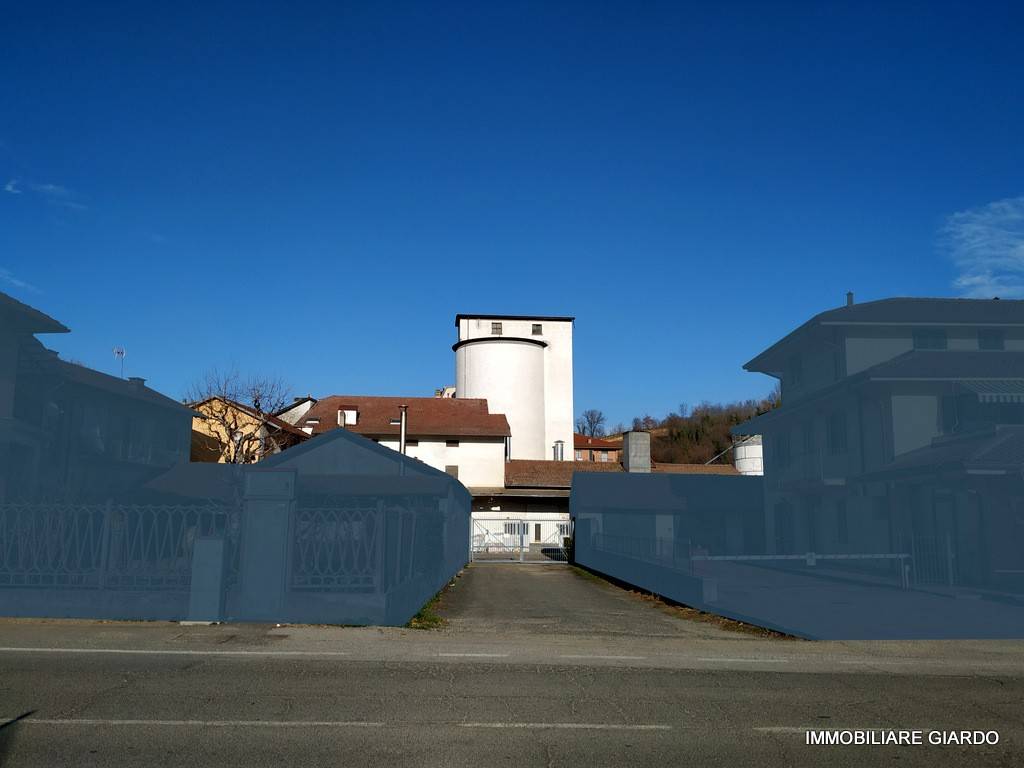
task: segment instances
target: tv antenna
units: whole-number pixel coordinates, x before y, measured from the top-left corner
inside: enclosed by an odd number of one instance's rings
[[[121,378],[124,378],[124,360],[126,356],[126,349],[121,346],[115,346],[112,351],[114,357],[120,361],[120,374]]]

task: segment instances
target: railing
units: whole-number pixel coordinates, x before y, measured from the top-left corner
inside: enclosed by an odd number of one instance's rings
[[[796,563],[814,568],[819,562],[824,564],[858,562],[890,562],[896,564],[896,581],[904,590],[910,587],[910,567],[908,562],[913,559],[910,553],[827,553],[807,552],[796,554],[729,554],[713,555],[698,547],[694,548],[690,539],[683,539],[679,541],[649,537],[635,537],[597,533],[593,537],[593,547],[597,551],[613,554],[699,575],[695,573],[695,564],[719,562],[740,563]]]
[[[225,541],[223,588],[230,591],[240,585],[240,555],[246,536],[260,535],[258,531],[242,531],[245,518],[237,508],[195,505],[87,505],[34,503],[0,505],[0,588],[189,592],[192,578],[193,553],[198,538],[216,538]],[[356,497],[340,499],[328,506],[297,507],[291,515],[286,584],[289,590],[300,592],[378,592],[406,583],[429,569],[442,557],[445,520],[437,506],[406,497],[393,504]]]
[[[299,590],[374,589],[377,583],[379,557],[378,544],[382,536],[383,519],[379,507],[374,506],[339,508],[300,508],[295,515],[293,534],[290,589]]]
[[[228,563],[229,578],[237,575],[238,521],[230,521],[226,508],[206,506],[106,505],[0,504],[0,586],[34,588],[174,590],[186,590],[190,587],[192,554],[196,538],[225,535],[229,546]]]
[[[619,555],[676,569],[690,569],[690,539],[677,542],[673,540],[653,537],[638,537],[601,533],[594,533],[593,538],[593,546],[595,550]]]
[[[427,505],[408,499],[401,505],[370,501],[356,496],[331,506],[298,507],[293,518],[288,589],[300,591],[369,592],[404,583],[416,576],[425,544],[425,535],[433,525],[437,536],[441,536],[442,517],[435,504]],[[419,529],[416,522],[421,518],[426,529]]]

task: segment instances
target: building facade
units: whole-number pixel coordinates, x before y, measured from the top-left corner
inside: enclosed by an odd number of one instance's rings
[[[574,429],[573,402],[573,318],[561,316],[531,316],[458,314],[455,320],[459,339],[453,346],[456,359],[455,398],[486,399],[491,410],[507,417],[511,433],[508,458],[536,460],[571,460]]]
[[[733,429],[735,435],[763,434],[764,452],[766,541],[769,551],[903,555],[916,583],[1019,588],[1024,548],[1024,310],[1023,301],[904,298],[854,304],[851,296],[846,306],[818,314],[746,364],[745,369],[780,379],[783,406]]]
[[[621,443],[600,438],[579,434],[574,434],[574,460],[580,462],[616,463],[620,461]]]
[[[510,433],[509,424],[504,415],[490,412],[485,400],[426,397],[389,397],[337,395],[316,400],[302,398],[276,416],[311,435],[319,435],[341,427],[402,453],[403,412],[405,436],[404,453],[457,478],[468,488],[501,486],[504,481],[505,456]]]
[[[139,486],[177,463],[188,461],[192,410],[146,386],[143,378],[118,378],[60,358],[35,338],[35,334],[68,332],[66,326],[0,292],[0,501],[103,501]]]

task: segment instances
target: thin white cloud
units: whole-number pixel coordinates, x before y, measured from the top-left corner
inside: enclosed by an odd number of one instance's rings
[[[29,188],[35,192],[49,197],[60,198],[65,198],[70,196],[70,191],[65,187],[50,183],[40,184],[34,183],[29,185]]]
[[[950,255],[959,272],[953,286],[964,296],[974,298],[989,298],[997,296],[1009,298],[1024,298],[1024,196],[996,201],[983,206],[955,213],[948,218],[942,234]]]
[[[73,191],[62,185],[51,183],[27,183],[23,185],[19,178],[11,178],[4,186],[4,192],[20,195],[26,191],[44,199],[50,204],[72,210],[80,211],[87,210],[88,206],[80,201]]]
[[[15,287],[16,288],[33,292],[40,292],[37,288],[31,284],[17,277],[7,269],[0,267],[0,283]]]

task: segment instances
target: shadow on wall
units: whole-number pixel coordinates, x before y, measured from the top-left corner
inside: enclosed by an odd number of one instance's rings
[[[858,546],[837,547],[817,538],[814,549],[777,547],[767,540],[762,477],[673,476],[576,473],[569,505],[575,522],[575,557],[579,564],[685,604],[704,610],[804,637],[823,639],[979,638],[1024,638],[1024,594],[1005,574],[980,570],[980,563],[1008,563],[993,556],[994,541],[976,532],[957,541],[920,537],[910,547],[893,546],[888,534],[857,538]],[[963,554],[969,550],[972,584],[965,584],[957,567],[967,569]],[[1015,521],[994,517],[989,524],[996,530]],[[1017,552],[1016,569],[1024,569],[1024,554]],[[997,586],[983,589],[976,582]]]

